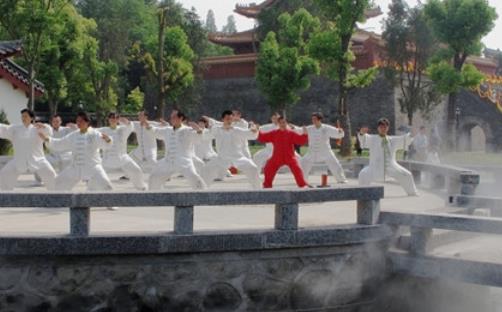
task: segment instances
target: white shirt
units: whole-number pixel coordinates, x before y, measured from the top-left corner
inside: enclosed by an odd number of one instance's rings
[[[63,151],[68,150],[72,152],[72,162],[70,167],[74,169],[78,170],[80,176],[89,178],[90,171],[102,163],[101,157],[99,151],[101,149],[105,149],[112,146],[113,142],[113,138],[110,137],[111,141],[107,143],[101,136],[100,132],[92,128],[88,128],[85,134],[78,130],[71,133],[61,139],[49,138],[48,147],[57,151]]]
[[[156,127],[152,127],[155,134],[156,138],[165,141],[166,154],[163,160],[173,165],[178,165],[183,166],[193,164],[192,158],[195,156],[194,151],[194,143],[201,139],[202,135],[190,127],[183,125],[176,129],[170,126],[162,128]]]
[[[132,122],[133,128],[136,135],[138,144],[137,148],[133,152],[134,156],[139,159],[143,160],[147,160],[151,159],[156,160],[157,158],[157,146],[156,137],[154,132],[152,128],[148,128],[144,126],[143,127],[139,121]],[[153,127],[158,127],[158,123],[150,121],[148,123]]]
[[[389,136],[381,137],[380,135],[358,134],[358,137],[361,143],[361,148],[369,148],[369,169],[374,179],[384,180],[387,167],[397,168],[395,169],[401,168],[395,159],[396,151],[410,145],[412,140],[409,134],[401,136]]]
[[[213,147],[213,140],[214,140],[211,136],[207,135],[209,134],[209,129],[204,129],[203,131],[203,135],[199,142],[195,145],[195,155],[199,158],[205,160],[207,160],[217,156],[217,155]]]
[[[76,131],[77,130],[69,127],[62,127],[62,126],[57,129],[53,128],[52,129],[52,137],[57,139],[65,137],[65,136],[74,131]],[[58,152],[50,150],[49,149],[49,154],[53,156],[59,156],[63,157],[63,156],[67,157],[71,157],[71,152],[69,151]]]
[[[309,148],[307,154],[323,154],[332,153],[332,150],[330,142],[330,138],[339,139],[344,138],[344,133],[343,129],[336,128],[332,126],[324,124],[322,124],[319,128],[313,125],[307,127],[308,137],[308,142]]]
[[[46,160],[45,157],[43,147],[43,141],[38,134],[40,132],[49,137],[52,133],[51,128],[45,125],[43,129],[38,129],[33,125],[31,124],[27,127],[22,124],[20,125],[8,125],[0,124],[0,138],[6,139],[12,142],[14,153],[13,159],[15,162],[17,170],[21,172],[25,172],[29,170],[39,170],[39,163]]]
[[[216,141],[216,145],[218,156],[223,158],[230,159],[238,159],[243,157],[247,157],[243,151],[243,145],[245,141],[250,140],[256,140],[259,133],[254,133],[248,129],[244,129],[237,127],[231,127],[226,129],[221,126],[213,126],[208,133],[210,137],[214,138]]]
[[[106,127],[98,129],[98,131],[107,135],[112,138],[113,142],[112,146],[103,150],[103,166],[110,168],[117,168],[122,166],[124,159],[127,158],[127,141],[134,129],[133,124],[129,123],[128,125],[118,125],[116,128]]]

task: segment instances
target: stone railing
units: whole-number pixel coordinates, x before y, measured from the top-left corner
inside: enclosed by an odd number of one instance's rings
[[[332,189],[251,191],[166,193],[68,193],[28,194],[4,193],[0,195],[0,207],[70,208],[70,236],[60,236],[56,239],[35,237],[25,238],[0,237],[0,254],[45,254],[50,250],[57,254],[144,253],[202,251],[219,251],[231,249],[264,249],[299,246],[313,246],[349,243],[357,241],[362,242],[374,235],[380,239],[388,234],[389,230],[377,225],[380,207],[379,201],[383,196],[383,187],[348,187]],[[152,207],[159,206],[174,207],[174,232],[162,235],[127,237],[90,235],[91,207]],[[194,211],[196,206],[267,205],[275,205],[275,225],[273,230],[263,232],[251,231],[246,232],[194,233]],[[357,224],[352,227],[313,229],[298,229],[299,209],[300,204],[307,203],[347,201],[357,201]],[[87,240],[100,241],[86,246]],[[355,230],[352,236],[347,233]],[[118,245],[123,246],[117,251]]]
[[[458,195],[456,196],[450,196],[449,201],[451,205],[468,209],[469,210],[473,210],[478,208],[482,208],[490,210],[490,216],[495,217],[502,217],[502,198],[498,197],[475,196],[463,195]]]
[[[439,164],[435,164],[413,161],[398,161],[398,163],[410,171],[413,175],[416,184],[422,184],[422,173],[426,173],[432,176],[430,188],[435,190],[446,189],[446,192],[451,195],[458,194],[472,195],[480,182],[480,177],[477,172],[454,166]],[[344,163],[344,167],[348,169],[353,177],[357,177],[362,169],[368,165],[368,159],[364,158],[356,158]]]
[[[485,285],[502,287],[502,263],[494,263],[484,262],[481,254],[479,260],[439,257],[434,257],[431,253],[431,243],[433,229],[484,234],[491,234],[502,235],[502,218],[496,218],[450,214],[439,214],[383,212],[380,215],[380,223],[395,227],[405,226],[410,228],[411,235],[409,244],[408,253],[397,251],[390,251],[388,255],[393,272],[431,278],[444,278]],[[460,249],[459,254],[465,251]]]

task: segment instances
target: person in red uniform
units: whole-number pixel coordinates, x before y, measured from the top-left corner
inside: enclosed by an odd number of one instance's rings
[[[282,116],[278,118],[278,123],[279,129],[268,132],[264,132],[260,131],[257,140],[263,143],[272,143],[273,147],[273,153],[271,157],[267,162],[264,168],[264,173],[265,177],[263,185],[264,188],[272,188],[273,181],[277,172],[281,166],[286,165],[289,167],[295,178],[296,182],[299,187],[304,187],[309,186],[304,177],[303,172],[295,155],[295,145],[305,145],[308,141],[307,129],[303,128],[303,134],[299,134],[288,127],[287,120]]]

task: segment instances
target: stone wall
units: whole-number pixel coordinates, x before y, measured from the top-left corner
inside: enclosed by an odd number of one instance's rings
[[[386,275],[384,248],[375,244],[325,248],[286,249],[273,251],[257,251],[175,255],[79,257],[74,256],[49,258],[45,257],[0,257],[0,311],[101,311],[285,311],[309,309],[331,308],[335,311],[371,311],[370,305],[374,300],[372,295]]]
[[[204,81],[201,105],[192,110],[192,116],[207,115],[219,118],[223,110],[235,108],[242,110],[245,118],[262,124],[268,122],[271,112],[266,100],[259,92],[254,78],[242,78],[240,79],[231,79],[209,80]],[[350,92],[349,99],[352,124],[354,128],[364,125],[374,125],[379,117],[388,117],[394,126],[394,90],[385,79],[381,77],[370,87]],[[305,124],[310,123],[310,114],[315,111],[322,111],[326,116],[328,122],[332,123],[336,120],[337,102],[337,84],[324,78],[317,78],[313,80],[311,88],[302,94],[302,99],[289,112],[289,119],[298,124]]]

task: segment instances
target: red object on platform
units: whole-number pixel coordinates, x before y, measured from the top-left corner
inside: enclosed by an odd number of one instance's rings
[[[238,174],[238,169],[234,167],[230,167],[229,170],[231,173],[231,174],[235,175]]]
[[[327,174],[323,174],[321,177],[321,186],[324,187],[328,186],[328,176]]]

